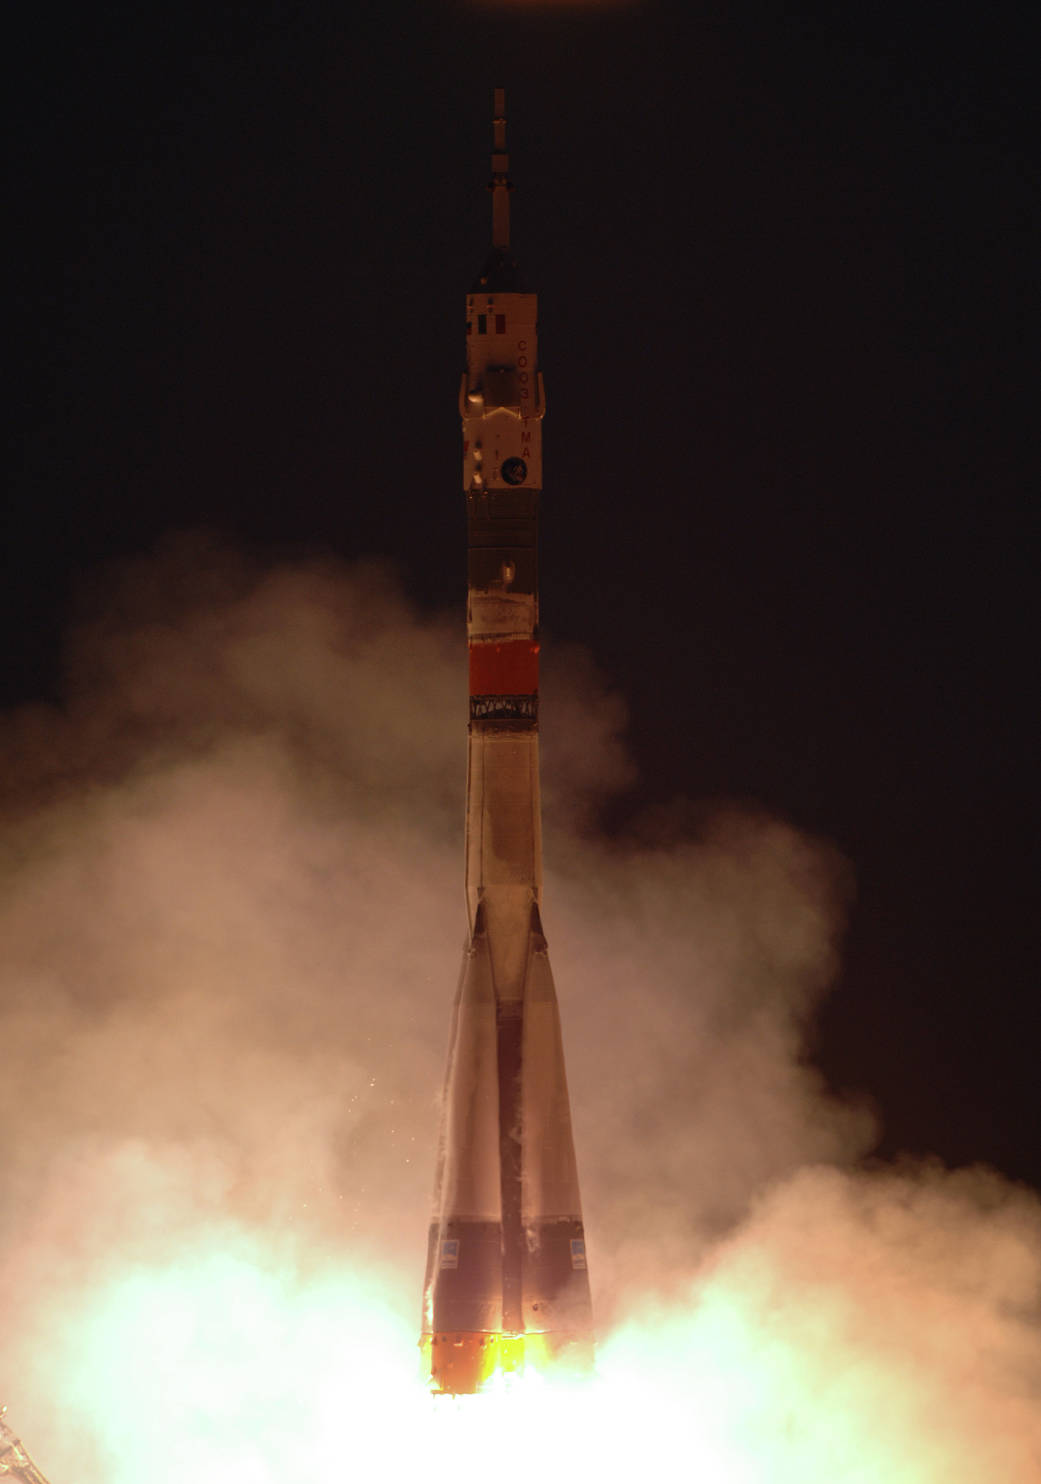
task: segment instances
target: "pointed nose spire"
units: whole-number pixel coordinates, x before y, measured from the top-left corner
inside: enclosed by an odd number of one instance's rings
[[[510,215],[509,196],[514,187],[509,178],[509,158],[506,149],[505,90],[497,87],[494,91],[493,116],[493,150],[491,158],[492,175],[488,187],[492,197],[492,245],[482,272],[472,287],[472,292],[524,292],[519,271],[510,251]]]
[[[510,244],[510,225],[509,194],[513,187],[509,179],[509,160],[506,145],[505,89],[495,88],[494,93],[492,176],[490,184],[492,195],[492,245],[494,249],[507,250]]]

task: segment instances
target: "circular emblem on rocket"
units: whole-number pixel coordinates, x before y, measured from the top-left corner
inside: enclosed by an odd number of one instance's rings
[[[527,466],[525,461],[518,457],[511,457],[503,461],[501,468],[501,474],[504,481],[511,486],[516,486],[523,483],[527,475]]]

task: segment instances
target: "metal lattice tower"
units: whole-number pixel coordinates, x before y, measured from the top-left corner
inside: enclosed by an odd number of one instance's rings
[[[4,1419],[6,1408],[0,1408],[0,1479],[17,1481],[17,1484],[48,1484],[48,1482],[29,1456],[23,1444],[8,1426]]]

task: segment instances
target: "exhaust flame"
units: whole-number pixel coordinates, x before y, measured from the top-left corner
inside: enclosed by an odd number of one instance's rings
[[[916,1198],[911,1177],[880,1200],[837,1171],[811,1171],[780,1191],[704,1272],[668,1301],[648,1299],[602,1343],[597,1378],[586,1382],[532,1374],[503,1377],[480,1398],[431,1399],[416,1366],[407,1276],[301,1265],[249,1234],[229,1229],[166,1263],[114,1272],[93,1291],[83,1286],[52,1310],[36,1333],[33,1382],[50,1394],[38,1415],[51,1479],[161,1484],[210,1474],[234,1484],[267,1484],[293,1469],[333,1482],[365,1469],[394,1480],[417,1468],[436,1480],[470,1476],[508,1436],[518,1438],[496,1471],[517,1481],[531,1473],[531,1439],[540,1457],[613,1480],[682,1462],[692,1476],[744,1484],[799,1484],[881,1478],[908,1483],[997,1479],[1022,1484],[1036,1476],[1037,1419],[1037,1334],[1016,1311],[1037,1281],[1037,1210],[1005,1194],[992,1220],[946,1242],[961,1281],[927,1282],[936,1244],[936,1202],[970,1230],[974,1226],[968,1187],[959,1198],[939,1174],[933,1199]],[[813,1205],[826,1219],[827,1241],[801,1246]]]
[[[464,1477],[530,1478],[534,1459],[554,1477],[688,1477],[737,1484],[1033,1484],[1041,1461],[1041,1205],[993,1172],[917,1164],[864,1168],[871,1116],[832,1098],[805,1058],[806,1031],[833,972],[849,875],[832,850],[774,819],[724,809],[692,839],[626,849],[595,840],[594,801],[626,781],[621,709],[579,657],[549,675],[545,755],[550,909],[601,1335],[591,1380],[532,1370],[502,1377],[480,1398],[430,1398],[414,1341],[448,1000],[457,969],[462,640],[455,627],[418,618],[380,570],[313,567],[263,572],[206,543],[188,542],[114,576],[72,645],[68,707],[19,712],[0,736],[5,801],[0,1110],[0,1399],[50,1484],[164,1484],[218,1476],[223,1484]]]

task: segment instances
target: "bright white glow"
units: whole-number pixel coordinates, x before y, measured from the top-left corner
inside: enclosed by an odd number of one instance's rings
[[[495,1458],[494,1477],[511,1484],[541,1469],[556,1479],[583,1474],[609,1480],[680,1477],[745,1484],[977,1484],[984,1478],[1024,1484],[1032,1478],[1026,1410],[1006,1409],[1016,1436],[987,1432],[1002,1412],[959,1367],[922,1374],[919,1355],[902,1351],[908,1316],[873,1314],[857,1296],[851,1274],[821,1273],[817,1282],[784,1269],[783,1241],[763,1248],[754,1234],[734,1245],[705,1277],[667,1304],[650,1304],[602,1341],[596,1377],[584,1381],[532,1374],[507,1378],[482,1397],[453,1400],[429,1396],[420,1377],[413,1317],[401,1309],[402,1290],[384,1275],[278,1263],[253,1237],[229,1230],[176,1263],[115,1271],[50,1314],[37,1336],[42,1371],[52,1379],[52,1406],[38,1414],[34,1450],[57,1484],[179,1484],[186,1478],[214,1477],[226,1484],[276,1484],[296,1474],[328,1484],[364,1475],[387,1480],[477,1478]],[[943,1295],[925,1293],[917,1302],[924,1315]]]
[[[52,1484],[250,1484],[587,1479],[599,1484],[1037,1484],[1041,1442],[1041,1213],[1036,1196],[989,1173],[923,1165],[860,1169],[872,1120],[830,1096],[806,1057],[806,1026],[833,973],[848,874],[833,850],[775,819],[723,810],[688,841],[632,847],[595,841],[590,802],[626,783],[621,710],[583,657],[548,656],[546,675],[547,923],[560,995],[596,1311],[602,1331],[596,1380],[526,1377],[473,1400],[432,1399],[422,1383],[416,1337],[444,1050],[463,927],[460,846],[465,685],[459,624],[419,619],[380,572],[300,568],[261,573],[195,543],[112,580],[113,614],[78,636],[69,708],[17,717],[0,749],[0,777],[16,780],[0,902],[0,1401]]]

